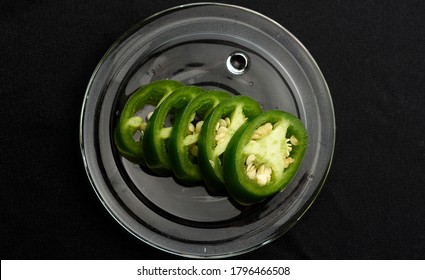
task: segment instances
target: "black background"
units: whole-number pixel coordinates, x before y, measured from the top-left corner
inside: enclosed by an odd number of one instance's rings
[[[333,164],[324,188],[316,202],[294,228],[274,242],[255,251],[235,258],[251,259],[425,259],[425,120],[425,1],[328,1],[227,1],[259,11],[283,25],[305,45],[317,62],[327,81],[333,98],[337,128],[336,144]],[[79,146],[79,118],[85,90],[92,73],[102,56],[118,37],[141,19],[167,8],[190,1],[18,1],[1,1],[0,8],[0,73],[1,111],[0,115],[1,199],[0,254],[2,259],[173,259],[177,257],[150,247],[132,236],[109,215],[97,198],[86,176]]]

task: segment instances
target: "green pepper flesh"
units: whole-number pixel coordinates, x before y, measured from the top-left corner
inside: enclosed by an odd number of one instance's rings
[[[121,112],[117,125],[114,131],[114,141],[118,150],[123,157],[137,164],[145,165],[145,158],[142,149],[142,141],[144,130],[146,126],[146,122],[141,116],[137,115],[146,105],[156,106],[167,96],[176,89],[184,85],[180,82],[169,80],[160,80],[148,84],[139,88],[130,96]],[[139,140],[134,134],[139,133]]]
[[[200,132],[202,130],[203,122],[212,110],[221,102],[230,98],[230,96],[227,92],[216,90],[210,90],[194,98],[187,106],[183,112],[175,122],[169,141],[169,153],[173,172],[177,179],[186,184],[193,185],[202,183],[202,179],[197,157],[198,143]],[[192,131],[188,128],[192,125]]]
[[[230,142],[224,154],[224,177],[226,181],[226,187],[229,195],[235,199],[238,203],[246,205],[258,202],[284,189],[293,178],[297,172],[302,161],[307,147],[307,133],[301,121],[293,115],[285,112],[275,110],[271,110],[261,114],[239,130],[234,136]],[[250,178],[247,163],[250,156],[252,157],[252,168],[270,168],[269,180],[260,182],[254,176]],[[253,140],[254,136],[258,129],[267,123],[271,124],[272,129],[268,131],[257,139]],[[286,160],[290,158],[290,165]],[[260,174],[259,169],[257,174]]]
[[[259,104],[254,100],[246,96],[235,96],[221,103],[212,111],[206,119],[200,134],[198,145],[199,147],[199,163],[204,181],[208,190],[215,194],[226,194],[225,183],[223,175],[222,156],[234,134],[244,123],[260,114],[262,110]],[[216,128],[219,121],[229,117],[230,122],[226,128],[224,136],[218,141],[216,140],[217,136]]]
[[[179,119],[179,115],[193,98],[206,91],[196,86],[184,86],[179,88],[166,97],[153,113],[149,120],[144,133],[142,148],[145,158],[146,165],[155,173],[162,176],[167,176],[171,174],[171,165],[168,146],[170,136],[171,136],[175,120]],[[170,124],[167,124],[167,118]]]

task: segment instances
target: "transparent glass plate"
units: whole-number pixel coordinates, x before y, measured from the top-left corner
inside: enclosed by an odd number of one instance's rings
[[[113,217],[134,236],[159,249],[182,256],[198,258],[217,258],[230,256],[250,251],[273,240],[290,229],[310,206],[320,191],[330,167],[334,146],[335,128],[332,101],[327,85],[317,65],[308,52],[296,38],[276,22],[256,12],[238,6],[210,3],[203,3],[181,6],[167,10],[146,19],[129,30],[111,47],[95,69],[87,89],[81,113],[80,143],[83,158],[89,179],[102,203]],[[305,125],[309,134],[309,142],[304,160],[297,175],[284,191],[261,203],[250,206],[239,206],[226,197],[210,195],[203,186],[186,187],[179,184],[171,177],[158,177],[121,157],[114,146],[112,134],[120,111],[131,93],[140,86],[159,79],[172,79],[210,89],[222,89],[237,95],[247,95],[260,102],[264,110],[279,109],[287,111],[299,117]]]

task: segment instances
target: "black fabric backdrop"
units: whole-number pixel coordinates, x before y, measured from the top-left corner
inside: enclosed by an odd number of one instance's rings
[[[255,251],[235,258],[247,259],[424,259],[425,255],[425,122],[423,116],[425,105],[425,1],[227,1],[250,8],[272,18],[292,32],[308,49],[322,70],[332,94],[336,116],[337,134],[334,161],[324,188],[314,205],[292,230],[275,241]],[[0,254],[2,259],[173,259],[177,257],[155,249],[134,238],[109,215],[96,196],[86,176],[79,146],[79,119],[84,93],[92,73],[101,57],[119,36],[141,19],[167,8],[190,1],[18,1],[3,1],[0,5],[0,84],[1,98],[0,129],[1,185]]]

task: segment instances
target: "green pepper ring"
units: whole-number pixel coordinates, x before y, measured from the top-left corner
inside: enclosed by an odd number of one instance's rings
[[[179,82],[171,80],[159,80],[140,87],[132,93],[121,112],[117,125],[114,131],[114,142],[120,154],[132,162],[138,164],[145,165],[145,158],[142,149],[142,141],[143,133],[140,134],[140,140],[136,140],[134,135],[137,131],[141,131],[141,126],[145,124],[145,122],[141,117],[136,115],[141,110],[147,105],[157,106],[160,101],[176,89],[184,85]]]
[[[202,176],[208,190],[215,194],[223,195],[226,194],[225,183],[223,176],[222,162],[221,157],[230,139],[236,131],[242,124],[260,114],[262,110],[259,104],[253,99],[247,96],[234,96],[231,99],[221,103],[209,114],[205,121],[199,137],[198,145],[199,149],[199,154],[198,158]],[[227,139],[219,147],[215,138],[217,121],[230,116],[232,125],[232,127],[226,137]]]
[[[224,176],[226,183],[226,188],[230,196],[234,198],[239,203],[245,205],[258,202],[284,189],[295,176],[302,162],[306,150],[308,137],[307,132],[302,122],[297,118],[291,114],[283,111],[271,110],[261,114],[239,129],[229,143],[223,157],[223,164]],[[247,176],[246,162],[249,155],[246,148],[252,140],[253,135],[257,128],[267,123],[271,123],[275,128],[278,127],[285,133],[285,137],[295,136],[297,140],[297,144],[292,147],[291,156],[295,161],[284,169],[282,174],[275,174],[276,170],[273,170],[270,181],[267,185],[261,186]],[[274,143],[280,139],[275,138],[278,134],[274,134],[273,139],[263,143],[270,143],[265,147],[261,147],[261,143],[254,147],[260,149],[255,149],[258,157],[263,157],[264,162],[277,162],[276,157],[281,156],[283,162],[283,155],[272,149],[275,147],[279,148],[287,144],[281,138],[279,143]],[[276,152],[279,155],[270,156]],[[264,138],[269,137],[266,134]],[[281,149],[285,151],[285,147]],[[253,148],[248,151],[253,151]]]
[[[150,170],[161,176],[169,176],[172,172],[170,158],[168,152],[168,143],[173,127],[174,123],[171,123],[172,127],[165,127],[167,119],[172,115],[174,120],[169,120],[173,122],[180,117],[179,116],[190,101],[199,94],[205,93],[205,90],[196,86],[183,86],[174,91],[161,102],[160,106],[157,107],[150,118],[145,130],[143,139],[142,148],[145,157],[145,161]]]
[[[188,125],[193,122],[196,117],[199,117],[198,124],[205,119],[214,108],[221,102],[231,97],[229,93],[218,90],[210,90],[196,97],[190,102],[176,121],[169,140],[169,152],[171,164],[175,177],[183,183],[191,185],[202,183],[202,178],[200,169],[196,159],[192,161],[189,149],[189,145],[184,142],[189,139],[191,145],[197,145],[198,140],[195,138],[199,137],[199,132],[195,132],[195,135],[188,135]],[[196,130],[199,127],[195,124]],[[193,140],[188,138],[192,136]]]

